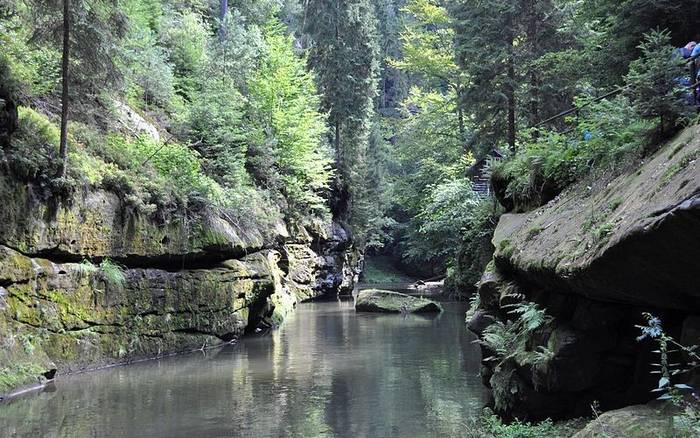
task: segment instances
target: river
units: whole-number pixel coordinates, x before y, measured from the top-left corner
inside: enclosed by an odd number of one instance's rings
[[[236,345],[218,350],[117,367],[59,379],[45,391],[22,397],[0,406],[0,437],[308,437],[458,437],[465,428],[465,419],[478,414],[487,397],[478,377],[479,353],[464,325],[465,305],[449,302],[444,313],[436,317],[366,314],[355,314],[352,301],[303,303],[280,329],[265,335],[245,338]]]

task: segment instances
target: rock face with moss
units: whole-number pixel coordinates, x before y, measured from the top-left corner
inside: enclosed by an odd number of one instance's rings
[[[298,302],[353,285],[355,268],[343,263],[352,249],[350,243],[335,239],[332,232],[319,238],[305,228],[333,230],[332,223],[290,227],[280,222],[273,230],[243,229],[215,215],[145,217],[134,213],[116,196],[104,190],[86,191],[70,200],[59,203],[41,200],[32,186],[2,175],[0,184],[0,313],[0,394],[22,385],[35,382],[38,377],[53,370],[64,373],[216,345],[238,339],[246,330],[279,325]]]
[[[597,186],[589,181],[572,187],[545,205],[528,213],[503,215],[497,227],[493,241],[497,253],[479,285],[479,304],[468,325],[484,342],[484,362],[482,373],[486,384],[493,389],[496,408],[500,413],[535,418],[558,417],[586,414],[595,399],[605,410],[648,400],[654,383],[650,376],[651,346],[637,341],[636,324],[643,324],[642,311],[652,312],[662,317],[669,331],[679,338],[697,332],[697,315],[700,311],[700,214],[700,133],[696,127],[686,130],[634,170]],[[498,348],[499,331],[517,339]],[[524,314],[522,303],[533,303],[530,314]],[[528,329],[522,322],[524,317],[535,321]]]
[[[373,289],[368,289],[360,292],[356,299],[355,306],[356,311],[361,312],[400,313],[438,313],[442,311],[442,307],[438,303],[424,298],[416,297],[396,292]]]

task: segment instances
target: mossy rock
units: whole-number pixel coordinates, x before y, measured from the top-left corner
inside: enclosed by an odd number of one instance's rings
[[[663,438],[692,436],[674,428],[674,417],[672,412],[668,412],[662,407],[652,407],[648,405],[636,405],[604,413],[589,423],[585,428],[572,437],[577,438],[617,437],[634,438]]]
[[[441,305],[431,300],[423,298],[415,297],[395,292],[373,289],[361,291],[356,300],[355,309],[359,312],[407,313],[429,313],[440,312],[443,310]]]

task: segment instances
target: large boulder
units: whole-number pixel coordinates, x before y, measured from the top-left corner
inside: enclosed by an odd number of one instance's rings
[[[674,418],[673,413],[662,407],[645,405],[636,405],[604,413],[591,422],[582,430],[575,434],[572,438],[622,437],[627,438],[659,438],[693,436],[684,432],[674,425]]]
[[[423,298],[410,296],[401,293],[374,289],[362,290],[357,297],[355,304],[356,311],[361,312],[403,313],[428,313],[441,312],[442,308],[439,303]]]
[[[512,307],[523,302],[533,302],[547,313],[548,323],[519,338],[519,352],[507,367],[492,358],[483,362],[484,372],[493,388],[496,411],[501,414],[537,419],[586,415],[595,399],[605,411],[645,402],[654,397],[650,391],[656,384],[650,363],[656,362],[653,342],[638,342],[639,330],[636,326],[645,324],[642,312],[650,312],[662,318],[666,331],[678,339],[698,340],[700,313],[700,283],[696,279],[700,264],[700,127],[691,127],[667,144],[633,170],[613,178],[589,179],[571,187],[543,206],[527,213],[502,215],[494,234],[494,264],[488,268],[479,284],[480,305],[468,327],[480,337],[491,324],[502,323],[507,326],[522,317]],[[482,348],[486,360],[494,352]]]
[[[598,300],[638,305],[648,305],[682,310],[700,307],[700,283],[696,279],[700,266],[700,128],[694,127],[688,129],[650,158],[636,171],[622,175],[594,191],[586,184],[576,185],[545,206],[528,213],[503,215],[494,233],[495,261],[499,270],[563,293],[574,293]]]

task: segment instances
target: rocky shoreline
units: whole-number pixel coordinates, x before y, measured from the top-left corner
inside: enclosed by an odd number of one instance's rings
[[[700,268],[700,168],[697,161],[700,151],[700,139],[697,126],[686,130],[644,162],[639,168],[611,180],[600,187],[591,187],[587,181],[572,187],[547,204],[528,213],[506,214],[500,219],[493,240],[496,252],[479,285],[479,305],[469,322],[469,328],[483,340],[485,332],[496,323],[507,329],[517,323],[519,316],[513,309],[525,303],[545,315],[535,329],[522,331],[517,354],[502,354],[482,345],[483,362],[481,375],[494,396],[496,412],[504,416],[534,419],[567,418],[590,415],[592,403],[597,402],[603,411],[652,400],[656,381],[651,369],[653,344],[638,342],[639,331],[635,326],[644,324],[641,312],[651,312],[662,319],[667,330],[686,345],[700,344],[700,284],[696,278]]]
[[[174,215],[156,220],[131,213],[117,197],[103,190],[87,191],[71,200],[55,205],[36,196],[31,185],[0,177],[0,200],[4,207],[0,214],[0,336],[3,348],[0,354],[0,394],[39,380],[43,374],[56,371],[59,375],[224,344],[240,338],[247,331],[280,324],[299,302],[326,294],[349,293],[356,282],[361,256],[340,224],[320,221],[303,225],[279,223],[271,230],[243,229],[212,213],[194,216]]]

